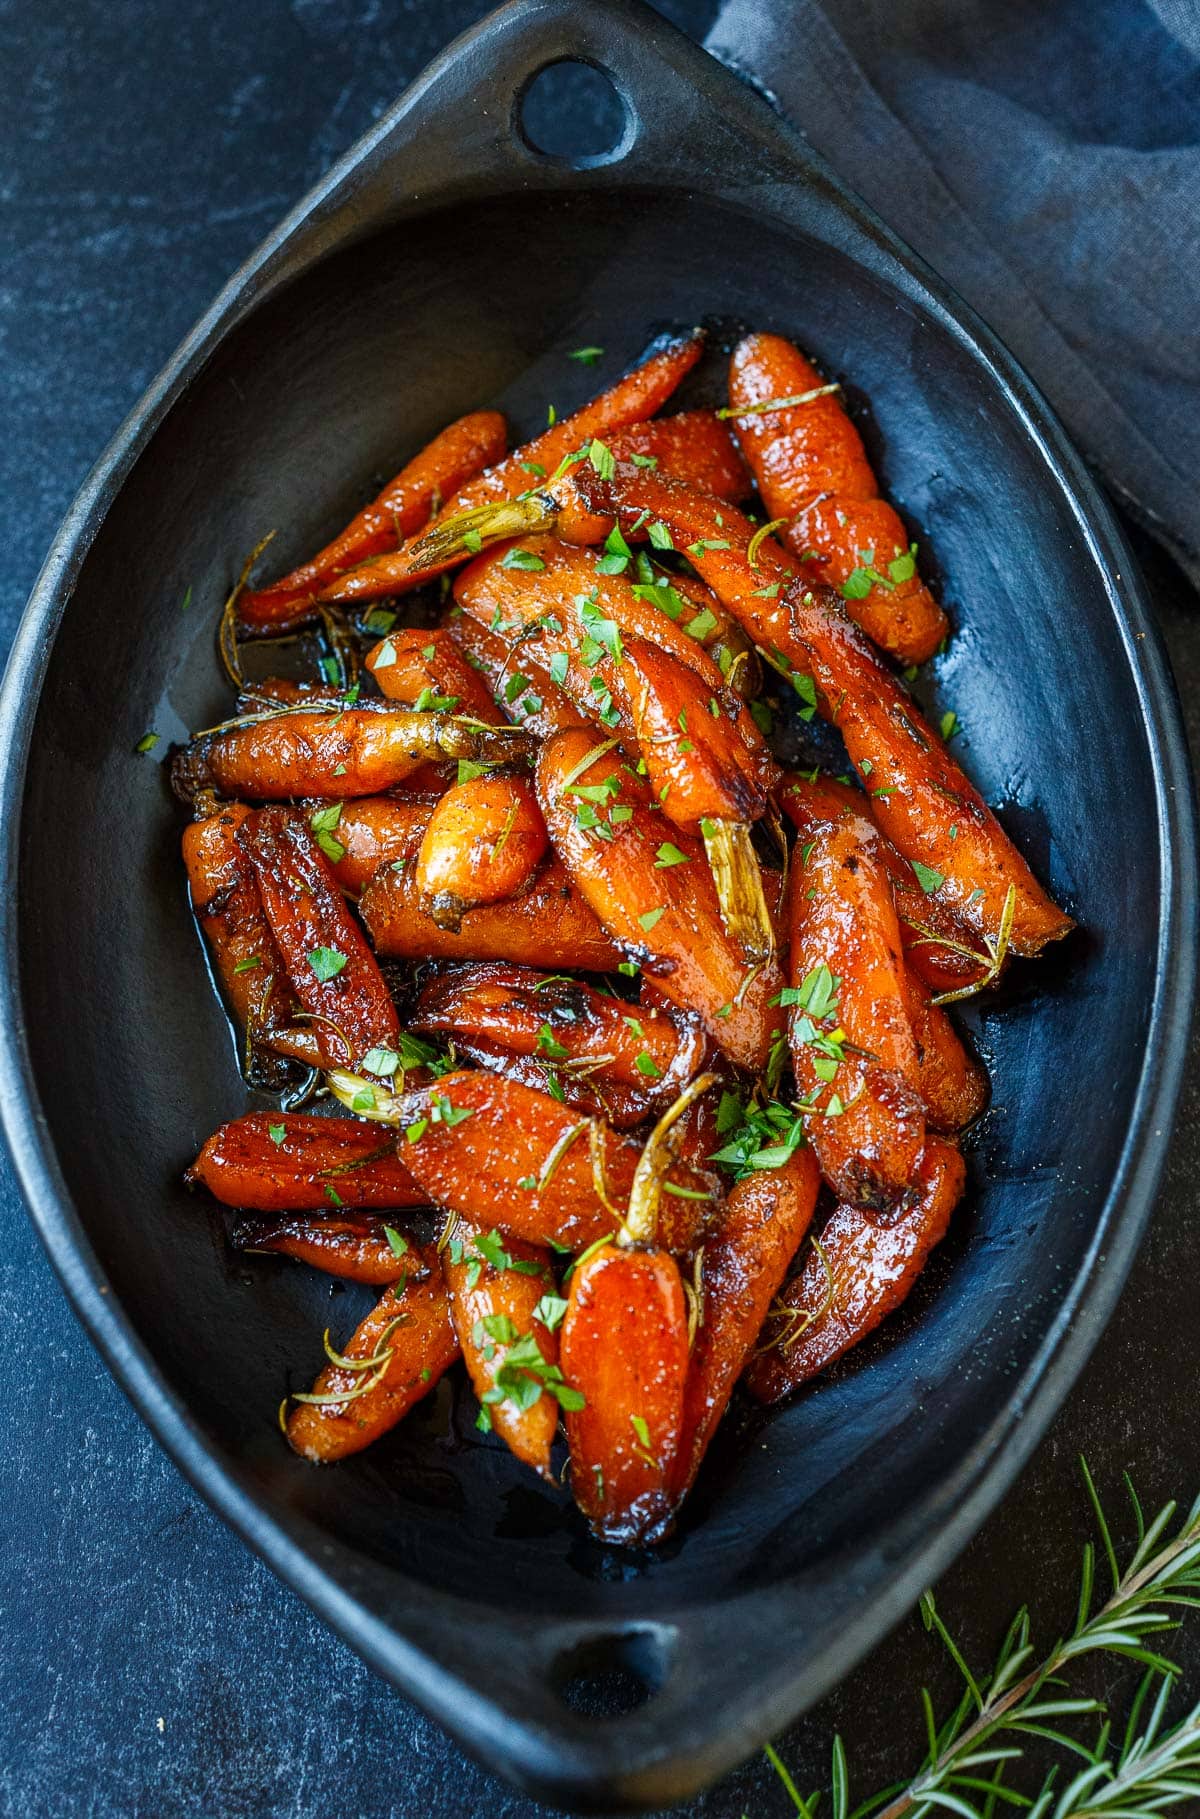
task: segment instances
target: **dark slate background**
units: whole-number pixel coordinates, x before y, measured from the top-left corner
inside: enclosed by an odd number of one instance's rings
[[[527,1819],[541,1810],[483,1773],[351,1654],[218,1523],[164,1458],[99,1363],[61,1296],[6,1171],[0,1177],[0,1403],[6,1422],[0,1466],[0,1811],[26,1819],[82,1814],[101,1819],[316,1819],[436,1814]],[[0,635],[6,647],[46,546],[89,464],[211,295],[269,227],[449,38],[487,10],[464,0],[213,0],[177,7],[145,0],[0,0]],[[1074,1462],[1081,1449],[1110,1491],[1129,1467],[1148,1501],[1200,1491],[1200,1438],[1193,1355],[1200,1268],[1195,1255],[1198,1068],[1193,1068],[1155,1222],[1114,1320],[1083,1379],[1018,1484],[940,1588],[939,1602],[983,1662],[1018,1600],[1034,1597],[1046,1643],[1065,1615],[1087,1513]],[[820,1785],[832,1730],[843,1729],[860,1796],[915,1765],[920,1752],[919,1678],[946,1682],[935,1647],[910,1617],[833,1697],[779,1742],[803,1786]],[[1196,736],[1200,712],[1200,630],[1196,598],[1154,548],[1138,541]],[[770,1768],[759,1759],[686,1810],[716,1819],[770,1819],[791,1809]],[[715,8],[704,0],[674,0],[662,10],[701,37]],[[1200,1619],[1178,1642],[1192,1699],[1200,1689]]]

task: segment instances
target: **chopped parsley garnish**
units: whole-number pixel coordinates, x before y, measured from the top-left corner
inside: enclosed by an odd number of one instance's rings
[[[709,1159],[732,1171],[738,1181],[761,1169],[776,1168],[785,1164],[804,1141],[803,1116],[774,1100],[764,1105],[746,1104],[734,1093],[726,1092],[722,1096],[718,1117],[718,1134],[729,1134],[729,1141]]]
[[[589,345],[577,349],[570,352],[567,357],[571,360],[583,365],[590,366],[595,365],[605,352],[603,346]]]
[[[570,1051],[555,1038],[553,1030],[549,1023],[543,1023],[539,1030],[536,1042],[536,1049],[538,1053],[554,1060],[567,1059]]]
[[[689,856],[681,851],[677,846],[670,842],[664,842],[658,847],[655,862],[655,869],[667,869],[671,867],[689,862]],[[641,918],[643,925],[645,927],[645,919]]]
[[[615,459],[607,445],[593,437],[587,450],[587,459],[601,480],[608,481],[613,478],[615,471]]]
[[[256,955],[243,958],[236,963],[233,970],[235,975],[243,974],[257,969],[262,963],[261,956]]]
[[[544,570],[545,562],[539,555],[515,545],[506,552],[500,563],[500,567],[507,569],[531,572]]]
[[[157,732],[151,731],[143,735],[136,744],[134,750],[136,754],[149,754],[160,742],[160,736]]]
[[[934,893],[941,888],[945,881],[944,875],[919,861],[913,860],[912,869],[923,892],[928,895]]]
[[[942,739],[947,742],[962,730],[955,710],[947,710],[941,717],[939,725]]]
[[[345,846],[334,837],[344,805],[340,801],[313,811],[309,824],[320,850],[335,865],[345,856]]]
[[[286,1127],[283,1122],[268,1124],[268,1134],[272,1142],[278,1147],[284,1143],[286,1136]]]
[[[324,983],[331,981],[341,973],[347,964],[347,956],[336,949],[329,947],[318,947],[307,954],[308,963],[319,982]]]
[[[639,915],[638,921],[643,930],[647,933],[651,933],[665,912],[665,905]]]

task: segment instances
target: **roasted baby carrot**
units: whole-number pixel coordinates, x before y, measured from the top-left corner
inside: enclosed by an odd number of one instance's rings
[[[452,620],[449,632],[466,659],[478,672],[505,717],[541,738],[569,727],[585,724],[583,719],[545,668],[531,658],[516,637],[510,640],[463,612]]]
[[[421,908],[414,864],[395,859],[377,871],[362,893],[360,910],[378,954],[389,958],[515,960],[552,970],[568,967],[601,972],[616,966],[622,957],[621,949],[606,933],[559,860],[552,858],[540,867],[521,896],[465,912],[458,932],[443,929]]]
[[[263,1085],[280,1085],[285,1077],[264,1050],[314,1066],[319,1064],[321,1052],[314,1031],[294,1023],[292,993],[264,912],[253,869],[236,835],[251,811],[241,803],[230,803],[188,826],[182,839],[193,908],[212,953],[231,1012],[244,1036],[247,1071],[260,1073]]]
[[[337,1217],[296,1214],[274,1219],[247,1219],[237,1222],[231,1235],[235,1248],[246,1253],[268,1253],[288,1256],[337,1278],[382,1287],[397,1281],[402,1275],[417,1276],[424,1273],[424,1264],[403,1235],[377,1216],[361,1215]]]
[[[331,705],[324,710],[288,709],[248,717],[198,737],[175,757],[171,778],[178,794],[190,801],[200,787],[265,800],[310,796],[331,799],[377,794],[405,781],[427,761],[450,758],[489,762],[517,761],[530,750],[527,736],[515,728],[491,728],[446,713],[418,712],[389,702],[365,702],[353,707]]]
[[[672,1478],[683,1432],[685,1386],[688,1368],[688,1314],[678,1265],[659,1244],[658,1213],[662,1188],[676,1148],[675,1128],[690,1104],[716,1082],[714,1075],[701,1075],[661,1118],[645,1147],[632,1184],[625,1222],[614,1243],[605,1243],[576,1263],[560,1340],[563,1372],[579,1402],[566,1410],[573,1496],[596,1534],[612,1542],[645,1544],[660,1539],[673,1521]]]
[[[489,724],[501,724],[504,718],[480,672],[471,665],[445,628],[427,629],[408,628],[389,633],[370,649],[364,661],[384,696],[419,710],[430,709],[473,717]]]
[[[308,1393],[291,1397],[297,1404],[286,1420],[286,1435],[295,1452],[315,1463],[331,1463],[364,1449],[397,1424],[409,1410],[431,1390],[460,1353],[437,1258],[425,1256],[425,1272],[419,1280],[408,1274],[388,1289],[353,1334],[344,1351],[331,1358]]]
[[[315,1029],[320,1049],[330,1064],[355,1067],[373,1047],[395,1048],[398,1029],[396,1010],[376,962],[308,825],[293,812],[279,807],[258,810],[243,823],[237,838],[255,870],[265,914],[293,991]]]
[[[905,973],[898,924],[875,829],[863,816],[848,816],[834,826],[816,828],[790,878],[790,982],[783,1001],[792,1008],[787,1032],[807,1132],[822,1172],[840,1199],[889,1211],[907,1192],[926,1134],[915,1041],[908,1017]]]
[[[644,967],[672,1002],[699,1015],[716,1044],[737,1064],[758,1070],[765,1062],[774,1021],[768,1002],[784,983],[773,959],[750,965],[723,925],[716,892],[701,844],[668,825],[636,774],[612,762],[610,748],[591,732],[564,732],[543,745],[537,768],[537,790],[551,838],[578,889],[624,954]]]
[[[604,393],[468,483],[434,519],[434,526],[475,508],[516,497],[543,473],[552,475],[564,458],[586,443],[655,414],[700,357],[704,339],[699,331],[672,339]],[[440,563],[431,562],[412,539],[393,555],[380,556],[330,583],[322,590],[321,598],[330,601],[367,601],[398,593],[429,580],[462,559],[457,553]]]
[[[343,802],[318,804],[306,810],[308,821],[339,885],[353,895],[358,895],[378,870],[387,865],[403,865],[414,858],[433,812],[433,804],[390,795],[358,798]]]
[[[440,1255],[455,1328],[470,1378],[482,1408],[481,1424],[499,1434],[516,1457],[546,1479],[551,1479],[550,1454],[557,1427],[562,1380],[555,1332],[560,1311],[547,1251],[474,1224],[459,1216]]]
[[[893,508],[881,498],[859,436],[836,393],[830,393],[819,373],[790,342],[777,335],[752,334],[737,345],[730,363],[730,401],[739,441],[758,482],[769,519],[787,521],[781,536],[812,578],[840,589],[852,617],[876,643],[905,662],[918,663],[932,655],[949,630],[947,618],[919,577],[906,531]],[[784,408],[761,409],[777,400],[805,396],[809,401]]]
[[[707,1236],[700,1257],[697,1316],[685,1390],[682,1440],[671,1476],[671,1494],[678,1503],[689,1489],[734,1388],[759,1339],[773,1301],[811,1221],[821,1183],[811,1149],[799,1148],[778,1168],[755,1171],[733,1185],[712,1234]]]
[[[351,520],[342,532],[312,558],[266,588],[242,592],[238,600],[238,616],[244,631],[273,634],[293,629],[314,615],[316,597],[321,587],[341,573],[378,554],[393,549],[424,526],[432,515],[466,482],[502,457],[507,443],[504,418],[495,411],[477,411],[458,419],[442,431],[390,481],[377,497]]]
[[[297,1212],[351,1208],[403,1208],[427,1203],[427,1197],[407,1170],[388,1131],[353,1120],[301,1114],[255,1112],[224,1124],[206,1141],[186,1176],[189,1183],[200,1184],[227,1206],[266,1212]]]
[[[877,1223],[857,1207],[841,1205],[832,1213],[801,1270],[787,1285],[779,1301],[779,1320],[769,1335],[774,1343],[752,1360],[743,1382],[759,1402],[775,1402],[804,1383],[861,1340],[907,1297],[930,1252],[944,1235],[965,1183],[965,1168],[959,1152],[949,1143],[930,1137],[917,1171],[915,1201],[891,1224]]]
[[[458,932],[467,910],[514,897],[527,888],[548,846],[547,832],[532,784],[526,775],[484,775],[469,778],[451,789],[438,801],[424,833],[416,859],[415,878],[421,909],[440,927]]]
[[[969,1053],[944,1010],[930,1000],[926,987],[906,964],[905,989],[907,1014],[916,1047],[918,1089],[925,1106],[930,1127],[937,1132],[955,1134],[980,1117],[988,1102],[989,1090],[986,1071],[975,1057]]]
[[[628,536],[639,522],[660,524],[748,631],[767,658],[790,677],[799,695],[839,727],[854,765],[870,790],[873,814],[896,847],[923,871],[917,875],[965,924],[996,944],[1007,919],[1012,950],[1028,956],[1069,932],[1073,921],[1051,901],[978,793],[907,694],[846,617],[842,600],[827,588],[790,581],[795,567],[772,538],[762,538],[737,509],[677,487],[651,470],[619,467],[610,481],[580,470],[594,506],[617,511]]]

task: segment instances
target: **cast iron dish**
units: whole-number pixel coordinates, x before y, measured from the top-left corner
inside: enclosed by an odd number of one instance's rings
[[[728,1767],[826,1691],[939,1572],[999,1498],[1066,1393],[1111,1309],[1152,1203],[1180,1077],[1194,976],[1195,834],[1183,743],[1168,673],[1113,519],[1045,407],[1002,350],[751,93],[652,13],[621,0],[517,0],[453,47],[241,270],[136,410],[78,497],[40,577],[8,672],[2,720],[7,905],[0,1085],[7,1136],[42,1236],[82,1318],[137,1406],[191,1480],[317,1611],[490,1765],[546,1799],[592,1807],[675,1802]],[[905,1312],[820,1386],[715,1450],[680,1537],[638,1565],[604,1553],[500,1451],[473,1444],[448,1396],[431,1400],[381,1448],[324,1473],[290,1457],[273,1422],[281,1384],[331,1314],[327,1281],[237,1264],[180,1183],[181,1166],[245,1097],[219,1007],[198,971],[165,773],[132,748],[150,727],[168,743],[217,718],[224,699],[208,613],[180,614],[180,600],[220,601],[239,557],[276,523],[281,567],[343,522],[379,473],[455,413],[494,400],[527,435],[564,381],[564,352],[701,310],[789,333],[872,399],[869,446],[888,491],[935,552],[958,633],[938,678],[968,732],[971,771],[1084,931],[977,1025],[996,1091],[972,1159],[975,1189]],[[521,97],[536,72],[569,55],[607,72],[625,103],[625,132],[606,156],[575,166],[535,152],[520,128]],[[622,1666],[643,1685],[645,1702],[615,1719],[585,1717],[566,1698],[576,1677]],[[325,517],[298,522],[296,502],[316,499]]]

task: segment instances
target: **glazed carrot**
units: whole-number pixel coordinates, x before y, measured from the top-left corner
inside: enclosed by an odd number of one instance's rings
[[[415,878],[421,908],[441,927],[457,932],[468,909],[514,897],[527,887],[549,844],[546,828],[530,779],[516,775],[480,775],[452,787],[437,804],[423,836],[416,861]]]
[[[297,1212],[351,1208],[400,1208],[426,1204],[428,1198],[416,1184],[387,1133],[355,1120],[300,1114],[256,1112],[224,1124],[206,1141],[184,1179],[202,1185],[225,1205],[265,1212]]]
[[[548,476],[555,472],[563,458],[591,440],[655,414],[700,357],[704,339],[698,330],[675,338],[605,392],[577,412],[559,422],[460,489],[456,497],[435,516],[434,526],[479,506],[513,498],[528,490],[540,467]],[[458,553],[441,563],[429,563],[411,540],[393,555],[380,556],[325,586],[320,597],[330,601],[366,601],[398,593],[422,584],[462,560]]]
[[[844,614],[844,604],[830,589],[787,582],[794,568],[771,537],[757,542],[753,566],[748,556],[755,529],[736,509],[677,487],[651,470],[618,467],[611,483],[580,467],[580,483],[597,509],[616,509],[628,536],[647,511],[686,550],[697,569],[766,654],[793,677],[798,692],[839,727],[852,761],[871,791],[872,813],[895,846],[912,862],[923,867],[929,886],[965,925],[997,944],[1007,915],[1011,916],[1010,942],[1015,953],[1029,955],[1069,932],[1073,921],[1052,902],[935,731]]]
[[[557,684],[517,638],[508,639],[466,614],[461,614],[451,622],[450,634],[466,659],[478,672],[503,715],[541,739],[568,727],[584,725],[583,719]]]
[[[686,1381],[682,1441],[671,1477],[671,1493],[678,1503],[689,1489],[734,1388],[757,1342],[772,1303],[813,1216],[821,1180],[811,1149],[797,1149],[780,1168],[756,1171],[732,1185],[714,1234],[706,1239],[701,1255],[699,1314]]]
[[[654,795],[671,821],[690,832],[699,832],[705,818],[751,823],[766,813],[769,797],[781,774],[761,734],[739,698],[730,688],[710,688],[698,672],[645,638],[628,637],[623,640],[622,682],[632,705],[635,734]]]
[[[538,1091],[550,1092],[554,1098],[589,1119],[598,1118],[619,1130],[631,1129],[645,1122],[661,1104],[661,1095],[652,1095],[649,1091],[604,1080],[601,1070],[576,1073],[562,1071],[555,1063],[515,1053],[484,1037],[455,1037],[455,1056]]]
[[[237,1222],[232,1233],[232,1243],[243,1253],[269,1253],[285,1255],[335,1277],[375,1286],[387,1286],[406,1274],[415,1277],[425,1273],[418,1253],[409,1248],[399,1255],[388,1235],[384,1220],[367,1215],[328,1217],[295,1214],[274,1220],[248,1219]],[[397,1242],[407,1245],[407,1240],[392,1227]]]
[[[396,704],[380,702],[318,711],[282,710],[200,736],[176,756],[171,777],[177,793],[189,801],[201,787],[263,799],[283,799],[306,796],[334,799],[377,794],[407,780],[426,761],[450,758],[491,762],[516,761],[528,751],[528,742],[516,728],[490,729],[444,713],[411,711]]]
[[[933,1247],[941,1240],[963,1189],[966,1168],[953,1145],[930,1137],[916,1174],[917,1199],[891,1224],[878,1224],[857,1207],[839,1206],[829,1218],[802,1270],[788,1283],[780,1299],[781,1318],[771,1347],[753,1359],[743,1379],[749,1392],[761,1402],[775,1402],[804,1383],[861,1340],[907,1297]]]
[[[362,797],[337,804],[319,804],[307,810],[308,821],[340,887],[354,895],[360,894],[375,873],[386,865],[403,864],[413,859],[434,811],[433,804],[392,796]]]
[[[355,1066],[376,1045],[394,1049],[399,1028],[395,1007],[375,960],[308,826],[286,808],[256,810],[242,825],[238,838],[257,875],[264,910],[293,991],[315,1028],[322,1053],[330,1064]]]
[[[311,616],[317,591],[338,574],[378,554],[391,549],[422,528],[428,519],[470,479],[503,457],[506,441],[505,419],[495,411],[477,411],[458,419],[439,434],[317,555],[267,588],[241,594],[237,610],[244,629],[276,632],[293,627]]]
[[[545,1058],[564,1074],[583,1069],[607,1082],[676,1095],[702,1061],[705,1045],[694,1023],[660,1009],[632,1006],[577,979],[548,975],[529,967],[495,962],[448,968],[424,984],[409,1025],[418,1032],[461,1040],[484,1039],[518,1055]]]
[[[892,886],[907,966],[935,993],[964,991],[996,978],[999,969],[970,945],[968,934],[944,905],[921,890],[912,867],[881,832],[879,846]],[[846,815],[860,816],[870,811],[871,798],[862,791],[827,776],[790,775],[776,795],[779,802],[802,836],[801,853],[811,831],[822,825],[834,825]]]
[[[568,967],[601,972],[617,965],[622,955],[573,884],[562,862],[552,858],[537,871],[528,889],[519,897],[465,912],[458,932],[441,929],[420,907],[414,864],[406,863],[396,871],[396,859],[375,874],[363,892],[360,910],[378,954],[391,958],[517,960],[551,970]]]
[[[236,836],[251,811],[244,804],[232,803],[188,826],[182,839],[193,909],[210,947],[232,1015],[245,1036],[248,1058],[252,1066],[265,1067],[263,1085],[280,1084],[283,1078],[261,1055],[262,1048],[314,1067],[320,1061],[320,1049],[312,1029],[296,1025],[292,1014],[292,996],[263,908],[252,867]]]
[[[471,1381],[489,1426],[502,1437],[515,1456],[545,1478],[551,1480],[550,1454],[558,1423],[558,1345],[553,1328],[546,1325],[543,1296],[556,1297],[547,1251],[477,1226],[459,1216],[440,1256],[454,1325]]]
[[[460,1354],[437,1259],[425,1257],[426,1272],[420,1280],[408,1275],[389,1288],[349,1341],[341,1355],[364,1369],[329,1363],[321,1372],[308,1396],[287,1417],[286,1435],[295,1452],[315,1463],[331,1463],[364,1449],[398,1423],[434,1386]]]
[[[668,826],[638,777],[611,761],[611,754],[593,732],[564,732],[543,745],[537,768],[537,789],[550,836],[577,889],[627,956],[641,964],[675,1005],[697,1012],[715,1043],[737,1064],[756,1069],[765,1065],[773,1021],[767,1001],[781,989],[782,979],[773,960],[750,966],[723,925],[716,891],[699,842]],[[593,828],[598,824],[611,837],[598,839]]]
[[[985,1069],[965,1047],[946,1012],[930,1001],[926,988],[906,964],[905,973],[906,1010],[916,1047],[919,1092],[926,1108],[930,1129],[951,1134],[961,1131],[980,1117],[988,1102],[989,1088]]]
[[[384,696],[418,709],[429,708],[474,717],[488,724],[501,724],[503,719],[483,678],[464,656],[445,628],[427,630],[410,628],[391,632],[368,651],[364,662]]]
[[[578,1261],[572,1275],[560,1342],[564,1375],[579,1399],[566,1409],[573,1496],[595,1532],[607,1540],[644,1544],[660,1539],[673,1521],[672,1476],[682,1437],[688,1357],[688,1316],[678,1265],[659,1245],[658,1218],[662,1188],[677,1145],[676,1127],[685,1110],[716,1081],[712,1074],[700,1076],[661,1118],[645,1147],[632,1184],[625,1224],[616,1238]]]
[[[874,641],[905,662],[919,663],[931,656],[948,632],[948,620],[918,576],[907,533],[894,509],[882,499],[856,429],[836,395],[824,395],[792,408],[744,412],[735,418],[738,439],[756,477],[770,520],[790,520],[782,535],[795,556],[807,564],[809,578],[836,586],[847,600],[849,613]],[[825,380],[792,344],[776,335],[756,334],[746,337],[735,350],[730,365],[730,403],[734,410],[821,390]]]
[[[926,1136],[915,1041],[907,1012],[906,977],[891,889],[872,824],[863,817],[848,816],[833,827],[818,827],[792,871],[790,889],[789,1043],[807,1131],[823,1176],[842,1200],[888,1210],[905,1195]]]
[[[456,1071],[429,1086],[396,1096],[391,1108],[380,1107],[372,1116],[393,1118],[404,1133],[403,1155],[409,1170],[437,1203],[456,1209],[477,1224],[496,1224],[501,1231],[530,1243],[585,1246],[614,1232],[624,1215],[641,1152],[639,1145],[563,1106],[549,1095],[487,1071]],[[669,1242],[686,1247],[701,1215],[694,1210],[702,1201],[672,1197]],[[671,1183],[707,1198],[710,1183],[683,1166],[671,1172]]]

